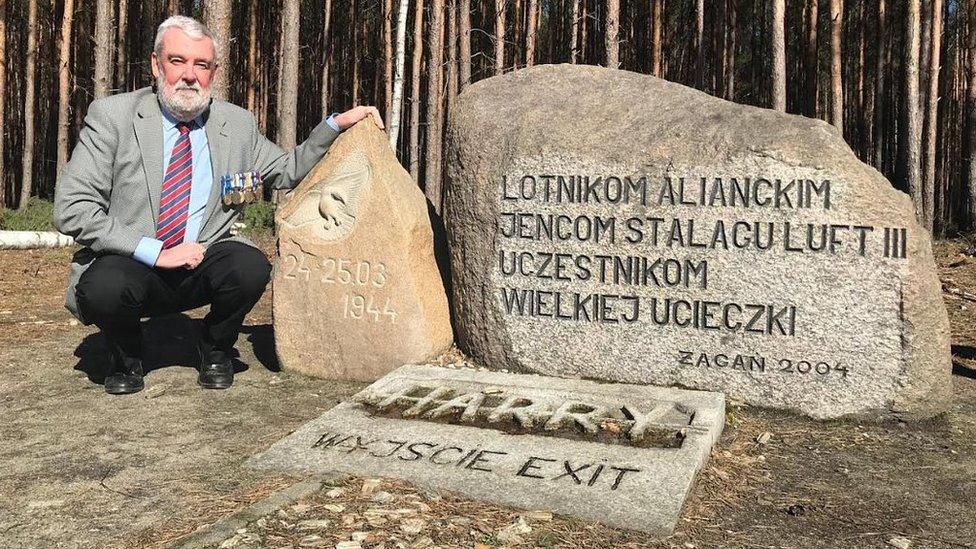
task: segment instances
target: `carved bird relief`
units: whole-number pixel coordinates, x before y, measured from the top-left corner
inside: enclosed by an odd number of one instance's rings
[[[368,160],[364,154],[357,152],[349,155],[325,178],[315,183],[312,188],[301,197],[299,203],[290,215],[283,220],[291,228],[307,228],[316,237],[328,240],[338,240],[344,238],[353,232],[356,224],[360,200],[368,184],[371,174]]]

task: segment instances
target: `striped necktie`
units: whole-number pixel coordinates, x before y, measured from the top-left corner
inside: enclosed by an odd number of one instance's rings
[[[156,239],[163,241],[163,249],[168,249],[182,242],[184,238],[188,214],[192,179],[192,154],[189,133],[193,126],[193,122],[188,123],[181,122],[176,125],[180,133],[172,152],[171,157],[162,185],[159,214],[156,229]]]

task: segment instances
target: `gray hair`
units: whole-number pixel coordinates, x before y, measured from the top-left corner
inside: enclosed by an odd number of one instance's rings
[[[162,57],[162,42],[163,36],[168,29],[173,28],[177,28],[181,30],[192,39],[197,40],[208,38],[213,42],[216,62],[220,59],[220,52],[213,34],[209,28],[201,22],[189,17],[181,15],[175,15],[169,17],[160,24],[157,30],[154,43],[154,51],[158,57]]]

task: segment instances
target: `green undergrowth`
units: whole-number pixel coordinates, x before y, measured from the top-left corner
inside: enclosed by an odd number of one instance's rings
[[[242,230],[245,235],[269,235],[273,234],[274,226],[274,221],[275,205],[268,201],[260,200],[244,207],[242,217],[240,221],[247,226]]]
[[[0,208],[0,230],[23,231],[53,231],[53,202],[37,198],[31,198],[24,210]]]
[[[21,231],[53,231],[53,202],[37,198],[31,198],[24,210],[0,208],[0,230]],[[272,235],[274,230],[274,218],[275,206],[271,202],[262,200],[244,207],[241,220],[246,226],[242,231],[244,235],[258,236]]]

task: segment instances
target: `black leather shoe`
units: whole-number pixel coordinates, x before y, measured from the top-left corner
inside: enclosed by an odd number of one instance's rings
[[[141,391],[144,387],[144,383],[143,379],[144,373],[141,360],[128,358],[126,359],[116,359],[116,371],[105,378],[104,385],[105,390],[108,394],[119,395],[135,393]]]
[[[198,379],[198,384],[204,388],[213,389],[227,389],[232,385],[234,376],[234,370],[231,358],[224,352],[217,350],[206,352],[201,352],[202,358]]]

